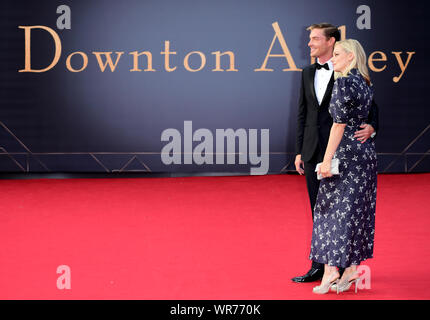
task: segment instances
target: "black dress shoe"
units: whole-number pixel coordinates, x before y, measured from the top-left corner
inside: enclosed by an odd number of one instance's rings
[[[308,282],[312,282],[323,279],[322,278],[324,273],[324,270],[321,269],[311,268],[306,275],[293,278],[292,279],[293,282],[301,283]]]

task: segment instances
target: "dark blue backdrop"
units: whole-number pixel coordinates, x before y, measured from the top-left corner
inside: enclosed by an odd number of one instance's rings
[[[270,129],[270,174],[294,170],[293,159],[300,72],[281,70],[289,66],[284,58],[269,58],[268,66],[274,72],[256,72],[263,62],[275,33],[272,24],[278,23],[298,69],[310,64],[307,26],[320,21],[346,27],[346,37],[359,39],[368,55],[375,51],[383,51],[388,61],[374,63],[379,68],[386,64],[384,71],[370,73],[376,92],[375,98],[380,108],[380,128],[377,141],[378,172],[429,172],[430,118],[426,94],[430,88],[425,66],[426,40],[424,13],[419,1],[380,1],[367,1],[371,11],[371,30],[359,30],[355,24],[359,15],[355,11],[362,1],[217,0],[162,0],[146,1],[130,0],[54,1],[7,1],[1,3],[0,146],[0,172],[46,172],[50,171],[75,172],[151,171],[156,172],[250,172],[250,164],[223,165],[217,164],[198,164],[164,165],[159,155],[166,142],[161,141],[162,130],[173,128],[183,132],[184,121],[192,121],[193,129],[206,128],[215,133],[215,129]],[[43,73],[19,73],[24,67],[24,31],[17,26],[43,25],[54,29],[61,38],[62,53],[59,63],[52,69]],[[32,31],[32,64],[34,68],[45,68],[52,60],[54,52],[53,40],[46,31]],[[101,72],[92,51],[124,51],[115,71]],[[152,51],[154,72],[130,72],[132,59],[128,52],[137,51]],[[234,51],[236,72],[212,72],[215,67],[214,51]],[[88,54],[88,66],[83,72],[73,73],[66,69],[66,57],[75,50]],[[184,69],[183,59],[190,51],[200,51],[206,55],[206,65],[200,72],[190,72]],[[56,9],[61,3],[71,7],[72,30],[58,30]],[[393,52],[400,52],[404,63],[408,52],[415,52],[399,83],[392,80],[402,72]],[[178,66],[174,72],[164,71],[164,41],[170,41],[170,50],[178,53],[170,58],[171,66]],[[190,66],[196,69],[201,61],[194,55],[190,60]],[[271,53],[282,53],[281,46],[276,42]],[[81,59],[74,57],[72,63],[77,69],[81,64]]]

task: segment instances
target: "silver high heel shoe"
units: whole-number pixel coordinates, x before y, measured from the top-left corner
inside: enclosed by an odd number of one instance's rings
[[[332,286],[338,284],[339,278],[339,274],[335,279],[331,279],[332,277],[330,276],[330,280],[324,283],[322,283],[318,286],[316,286],[313,288],[313,292],[317,294],[325,294],[329,291]]]
[[[357,272],[355,272],[345,280],[344,281],[340,281],[338,282],[336,287],[337,293],[342,292],[348,291],[353,283],[355,284],[355,293],[359,292],[358,291],[358,283],[360,279]],[[357,276],[357,278],[352,279],[350,279],[354,277]]]
[[[339,291],[337,289],[337,283],[335,283],[331,285],[330,290],[330,291],[335,292]]]

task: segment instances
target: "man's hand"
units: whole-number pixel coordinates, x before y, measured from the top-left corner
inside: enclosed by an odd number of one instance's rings
[[[371,134],[375,132],[374,128],[369,124],[363,124],[359,127],[362,128],[362,129],[355,132],[354,137],[362,143],[363,143],[368,139],[370,138]]]
[[[301,159],[301,154],[297,154],[299,155],[296,155],[295,162],[296,171],[301,175],[304,174],[304,163]]]

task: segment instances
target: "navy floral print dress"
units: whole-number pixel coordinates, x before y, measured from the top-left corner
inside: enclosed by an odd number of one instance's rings
[[[368,85],[357,69],[352,69],[347,77],[337,78],[334,84],[329,109],[334,122],[346,124],[345,130],[341,141],[334,155],[339,161],[339,174],[321,180],[316,203],[314,209],[314,217],[310,259],[317,262],[334,266],[345,268],[351,265],[359,265],[362,261],[373,257],[375,225],[375,218],[377,179],[377,162],[374,138],[369,138],[363,144],[354,137],[355,131],[360,130],[360,125],[366,123],[373,98],[373,87]]]

